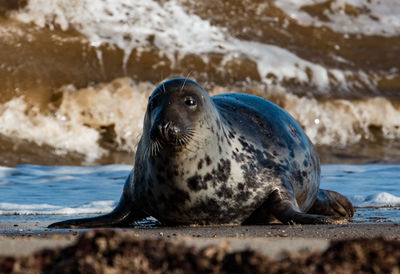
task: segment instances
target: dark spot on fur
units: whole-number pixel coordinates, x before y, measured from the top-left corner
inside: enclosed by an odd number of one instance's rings
[[[308,167],[309,164],[307,160],[304,160],[303,165],[306,167]]]
[[[240,136],[238,140],[239,140],[240,143],[244,149],[249,145],[245,140],[246,139],[242,136]]]
[[[238,190],[242,191],[244,188],[244,184],[243,183],[239,183],[237,186]]]
[[[201,176],[197,174],[187,179],[187,183],[189,188],[193,191],[198,191],[203,189],[207,189],[207,184],[203,181]]]
[[[207,155],[206,155],[205,159],[207,166],[211,165],[212,161],[210,157]]]
[[[258,182],[255,175],[256,175],[255,167],[253,164],[249,163],[248,165],[241,165],[241,167],[247,188],[257,188]]]
[[[204,160],[202,158],[198,163],[198,168],[197,166],[198,170],[202,169]]]
[[[221,185],[217,192],[215,193],[217,194],[219,198],[231,199],[233,196],[233,192],[231,188],[228,188],[226,184],[221,184]]]
[[[218,164],[217,173],[217,177],[219,181],[226,182],[230,176],[231,170],[231,164],[229,160],[220,159],[220,161]]]
[[[273,157],[267,157],[268,154],[264,152],[264,153],[259,150],[256,150],[255,153],[257,161],[256,162],[259,169],[265,168],[269,170],[269,172],[272,172],[272,175],[276,176],[280,176],[280,174],[282,174],[285,169],[285,167],[281,164],[283,163],[278,163],[271,159]]]
[[[235,152],[233,152],[233,158],[236,162],[241,163],[239,162],[243,162],[245,161],[245,157],[244,153],[241,153],[239,154]]]
[[[212,180],[213,176],[209,173],[208,173],[204,176],[203,180],[204,178],[204,182],[207,182]]]
[[[298,130],[293,126],[290,126],[290,133],[295,139],[299,140],[300,138]]]
[[[290,166],[290,168],[294,181],[300,185],[301,186],[303,186],[304,182],[304,176],[300,169],[300,168],[296,161],[293,161]]]
[[[221,125],[219,120],[217,118],[216,123],[219,130],[221,129]]]
[[[229,136],[227,136],[231,139],[234,139],[235,137],[232,131],[229,131]]]
[[[256,152],[256,150],[253,144],[250,144],[247,150],[247,152],[254,153]]]
[[[234,195],[234,200],[235,200],[241,203],[248,201],[249,197],[250,199],[251,193],[250,191],[240,191],[240,192]]]
[[[238,161],[238,155],[234,150],[232,153],[232,159],[236,161],[237,163]]]
[[[220,145],[218,145],[220,155],[222,153],[222,149]]]

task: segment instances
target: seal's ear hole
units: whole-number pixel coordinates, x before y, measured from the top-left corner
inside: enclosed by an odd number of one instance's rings
[[[186,96],[184,99],[184,101],[187,106],[191,106],[192,107],[197,105],[197,103],[195,99],[191,96]]]

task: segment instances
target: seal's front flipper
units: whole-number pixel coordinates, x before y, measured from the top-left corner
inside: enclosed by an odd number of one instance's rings
[[[311,208],[308,213],[324,215],[335,217],[353,217],[354,211],[352,204],[348,198],[337,192],[333,191],[320,189],[317,198],[315,202]]]
[[[123,196],[120,201],[118,206],[111,212],[107,214],[90,218],[74,219],[58,222],[49,225],[48,228],[85,228],[108,227],[126,227],[133,224],[133,222],[141,220],[149,216],[139,210],[132,207],[132,203],[127,203]]]
[[[49,225],[48,228],[89,228],[110,227],[127,227],[131,225],[136,221],[142,220],[148,216],[130,213],[122,214],[117,213],[113,212],[103,215],[90,218],[74,219],[58,222]]]
[[[325,216],[305,213],[301,212],[294,197],[291,193],[285,192],[281,192],[278,188],[275,191],[271,193],[267,201],[267,206],[272,214],[280,221],[285,224],[295,223],[300,224],[336,224],[342,221],[340,220]]]

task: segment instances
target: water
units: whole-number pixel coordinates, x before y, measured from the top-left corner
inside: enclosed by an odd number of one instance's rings
[[[309,1],[271,0],[262,2],[251,0],[234,2],[181,0],[157,1],[129,1],[73,0],[30,0],[26,1],[5,1],[0,7],[0,164],[13,166],[23,163],[59,165],[106,164],[116,163],[130,164],[142,129],[143,116],[149,94],[160,81],[173,76],[190,77],[202,84],[210,94],[225,92],[246,92],[266,98],[285,108],[301,125],[314,143],[325,152],[320,155],[324,163],[364,163],[369,162],[400,163],[400,69],[398,59],[400,55],[400,4],[397,0],[374,1]]]
[[[400,165],[327,165],[322,167],[321,188],[334,190],[343,194],[349,198],[357,209],[354,220],[363,222],[376,221],[380,221],[384,222],[388,221],[398,223],[400,222]]]
[[[115,201],[119,199],[124,181],[132,167],[122,165],[87,167],[56,167],[24,165],[13,168],[9,168],[3,167],[0,171],[1,177],[0,182],[0,186],[4,195],[1,200],[1,205],[0,214],[23,214],[27,215],[46,214],[50,215],[55,214],[83,214],[102,213],[112,210],[115,204]]]
[[[89,167],[59,166],[51,167],[45,166],[24,165],[13,168],[0,168],[0,219],[6,222],[16,219],[15,215],[23,215],[22,219],[57,220],[110,212],[115,206],[119,200],[124,182],[131,169],[129,165],[112,165]],[[322,167],[322,177],[321,188],[335,190],[349,197],[357,209],[354,221],[359,222],[369,222],[378,220],[389,222],[400,223],[400,165],[327,165]]]

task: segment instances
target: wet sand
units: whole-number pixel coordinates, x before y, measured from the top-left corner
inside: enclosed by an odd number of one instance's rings
[[[81,229],[47,229],[47,222],[30,222],[19,224],[0,224],[0,273],[44,273],[53,271],[57,273],[87,272],[100,273],[142,272],[173,273],[200,273],[204,271],[216,273],[236,272],[243,273],[263,273],[268,269],[271,273],[295,270],[300,273],[318,272],[323,273],[340,273],[345,265],[347,270],[369,272],[370,268],[397,273],[400,269],[400,225],[393,223],[354,223],[343,225],[297,225],[233,226],[203,227],[137,227],[126,229],[85,230]]]
[[[165,227],[153,227],[139,226],[123,229],[105,229],[132,236],[138,239],[162,239],[176,243],[183,243],[187,245],[202,248],[209,246],[225,244],[231,251],[249,249],[256,250],[265,255],[275,257],[284,251],[291,252],[325,250],[331,240],[340,240],[364,238],[381,238],[400,241],[400,224],[388,222],[386,223],[352,223],[341,225],[283,225],[279,224],[252,226],[245,226]],[[31,222],[22,223],[6,223],[0,224],[0,255],[26,255],[46,247],[54,247],[70,245],[80,236],[92,230],[84,229],[47,229],[48,222]]]

